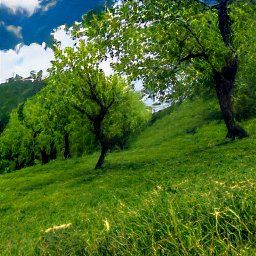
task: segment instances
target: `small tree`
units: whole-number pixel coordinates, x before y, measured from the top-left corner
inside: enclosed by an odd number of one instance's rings
[[[103,71],[99,69],[99,65],[102,59],[100,49],[93,44],[86,45],[82,40],[77,48],[67,48],[63,51],[59,49],[55,49],[55,60],[50,71],[51,75],[49,81],[52,87],[57,89],[58,94],[62,96],[65,101],[77,111],[87,120],[89,131],[101,148],[101,153],[97,163],[95,169],[101,168],[108,151],[115,146],[124,135],[137,129],[145,124],[149,117],[149,112],[136,94],[132,92],[127,82],[116,75],[113,75],[108,77],[104,75]]]
[[[34,156],[34,150],[33,135],[31,131],[19,120],[19,114],[17,108],[11,112],[9,123],[3,132],[0,137],[0,157],[1,161],[0,167],[1,171],[11,171],[22,168],[29,165],[34,164],[35,157]]]

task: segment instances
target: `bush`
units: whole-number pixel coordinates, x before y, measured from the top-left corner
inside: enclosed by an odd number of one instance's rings
[[[239,91],[240,92],[236,94],[235,99],[235,110],[237,119],[239,120],[251,118],[256,116],[256,90],[255,86],[247,86],[241,89],[237,91]]]

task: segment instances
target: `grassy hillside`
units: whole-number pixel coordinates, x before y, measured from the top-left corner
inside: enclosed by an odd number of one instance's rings
[[[94,172],[93,167],[97,158],[97,154],[67,161],[57,161],[44,166],[40,165],[0,176],[0,255],[181,255],[256,255],[256,147],[255,136],[256,120],[251,120],[243,124],[252,136],[248,138],[231,142],[225,140],[225,126],[217,117],[215,104],[197,102],[187,103],[163,114],[134,141],[128,151],[110,153],[103,172]]]
[[[43,84],[42,82],[23,81],[17,80],[19,81],[11,81],[0,85],[0,130],[2,130],[4,126],[8,123],[9,115],[12,109],[16,108],[20,103],[24,102],[27,98],[31,97],[35,94],[42,88]]]

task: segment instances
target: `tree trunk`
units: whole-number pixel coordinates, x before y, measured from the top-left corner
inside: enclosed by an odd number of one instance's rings
[[[57,157],[57,150],[55,146],[54,142],[53,140],[50,144],[50,160],[55,160]]]
[[[69,136],[68,132],[65,132],[64,137],[64,158],[67,159],[71,157],[70,148],[69,140]]]
[[[108,151],[108,147],[104,145],[105,146],[101,146],[101,153],[97,163],[95,167],[95,171],[97,169],[100,169],[101,168],[103,164]]]
[[[93,127],[93,132],[97,141],[98,141],[101,147],[101,153],[97,163],[95,167],[95,169],[100,169],[102,166],[109,149],[111,148],[110,141],[107,139],[102,130],[102,124],[104,119],[108,112],[110,107],[113,105],[114,101],[114,99],[108,106],[104,106],[101,102],[99,103],[100,107],[100,113],[96,116],[90,119],[92,123]]]
[[[229,62],[231,63],[227,63],[227,65],[219,72],[215,72],[214,77],[215,87],[220,107],[228,132],[227,135],[228,138],[232,138],[234,140],[236,137],[241,138],[248,136],[244,129],[237,125],[235,121],[233,110],[232,95],[234,89],[236,73],[237,73],[238,62],[236,58]]]
[[[46,164],[49,163],[50,159],[44,147],[42,150],[41,148],[41,156],[42,164]]]
[[[36,142],[35,142],[37,137],[39,133],[40,132],[34,131],[33,132],[33,138],[32,145],[31,156],[29,161],[29,165],[33,166],[35,164],[36,154],[35,150]]]
[[[236,137],[241,138],[248,136],[244,129],[240,127],[236,124],[233,111],[232,94],[234,90],[238,66],[238,57],[235,51],[233,46],[232,29],[232,21],[229,15],[228,10],[228,6],[229,0],[220,0],[218,7],[218,18],[219,28],[224,44],[229,48],[232,53],[233,57],[229,57],[226,61],[226,65],[222,69],[221,71],[214,71],[214,79],[216,91],[221,111],[228,131],[227,136],[228,138],[232,138],[234,140]]]

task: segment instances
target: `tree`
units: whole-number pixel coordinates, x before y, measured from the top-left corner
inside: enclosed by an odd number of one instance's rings
[[[102,54],[100,46],[92,43],[86,45],[82,40],[76,48],[67,48],[63,51],[59,49],[55,49],[55,60],[50,71],[50,75],[49,82],[59,95],[61,95],[65,102],[75,110],[85,119],[88,126],[88,132],[90,132],[100,147],[101,153],[97,163],[95,169],[101,168],[108,151],[115,146],[120,138],[122,138],[126,132],[131,132],[143,126],[148,119],[150,115],[143,104],[138,97],[130,88],[126,81],[116,75],[109,76],[105,76],[102,70],[98,69],[102,58]]]
[[[236,88],[234,100],[235,100],[235,106],[236,114],[239,119],[244,118],[249,118],[256,115],[256,105],[255,101],[256,95],[256,74],[255,70],[256,62],[256,47],[255,32],[253,32],[255,27],[256,12],[256,8],[251,5],[243,5],[243,8],[239,7],[233,9],[233,13],[232,17],[236,17],[236,20],[241,21],[249,21],[247,22],[234,22],[233,26],[233,30],[236,36],[234,39],[235,48],[239,49],[239,66],[238,73],[236,81]]]
[[[0,137],[0,172],[5,171],[9,172],[18,169],[31,165],[32,161],[34,163],[35,157],[34,159],[33,142],[33,136],[30,130],[20,122],[19,117],[18,110],[16,109],[11,112],[10,119],[8,125],[3,132]]]
[[[142,79],[145,87],[148,91],[176,99],[179,98],[183,99],[192,93],[200,81],[209,81],[215,89],[218,100],[228,132],[226,136],[233,139],[243,137],[247,135],[244,129],[237,125],[234,118],[232,98],[239,66],[239,59],[243,54],[244,45],[248,44],[243,29],[238,29],[233,34],[233,27],[240,28],[242,24],[253,23],[254,26],[248,26],[251,36],[250,41],[255,33],[253,28],[256,24],[255,9],[255,2],[251,0],[241,1],[232,1],[224,0],[216,1],[172,0],[168,1],[160,0],[129,0],[117,5],[112,11],[106,11],[105,16],[96,17],[90,22],[86,21],[83,25],[87,28],[86,34],[90,39],[105,41],[106,49],[110,56],[114,56],[118,59],[114,65],[116,70],[127,75],[132,79]],[[241,14],[246,9],[252,16],[245,15],[241,20]],[[239,45],[236,38],[242,39]],[[201,91],[205,90],[201,85]]]

